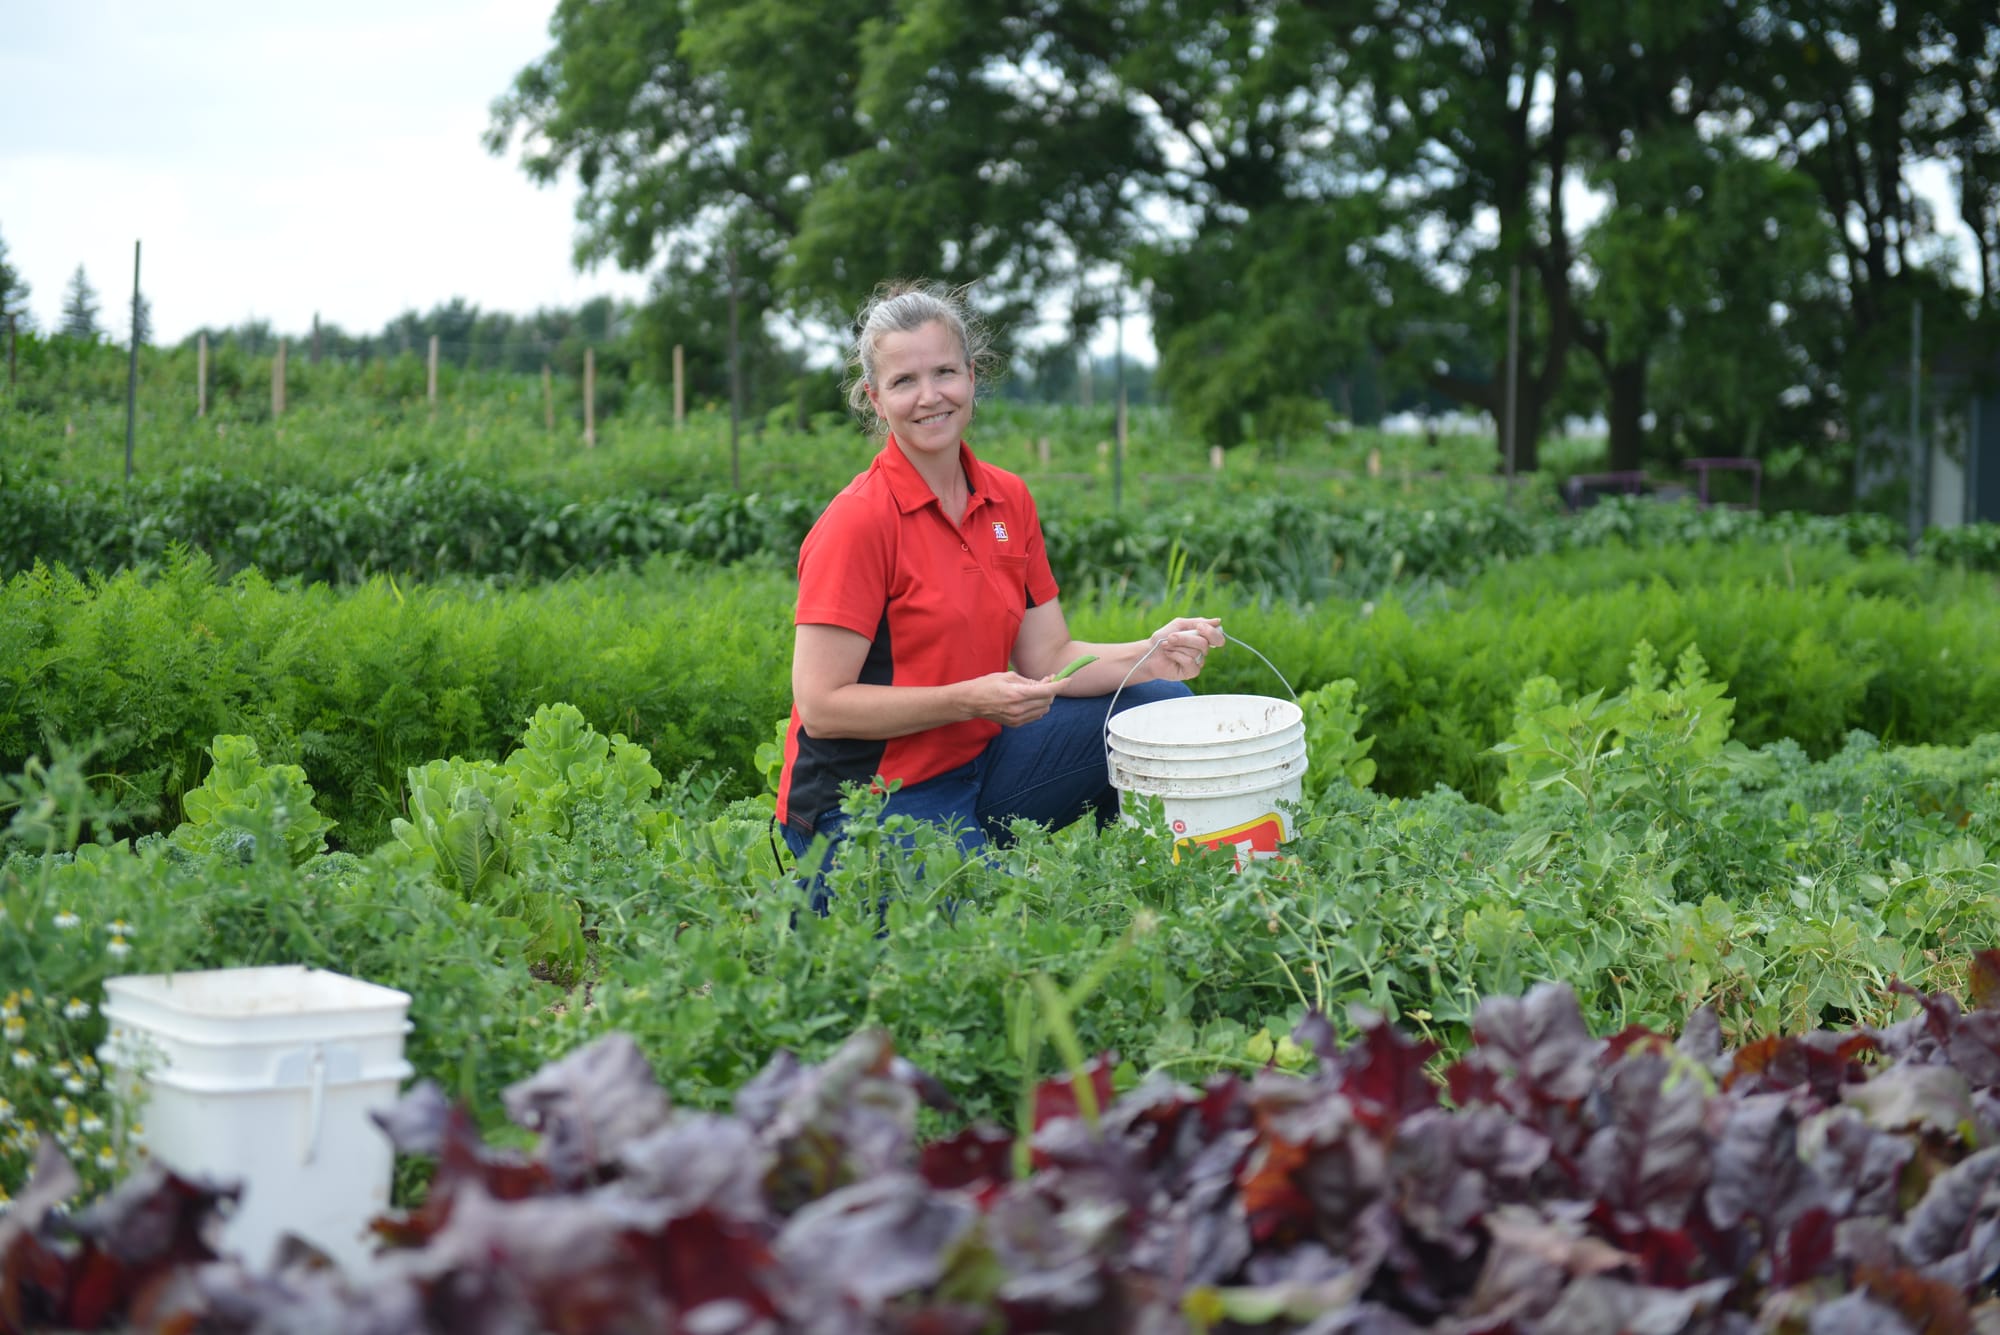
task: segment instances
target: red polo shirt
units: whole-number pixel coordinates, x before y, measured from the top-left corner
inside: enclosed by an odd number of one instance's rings
[[[858,680],[871,685],[940,686],[1007,669],[1025,610],[1058,596],[1031,494],[1018,475],[981,463],[962,442],[960,458],[972,492],[962,520],[956,526],[945,516],[935,494],[890,437],[869,467],[836,496],[801,544],[796,624],[834,624],[867,637],[871,643]],[[870,783],[877,775],[915,785],[976,758],[1001,726],[988,720],[970,720],[888,740],[816,739],[806,733],[793,705],[777,802],[777,817],[808,836],[818,815],[838,805],[844,782]]]

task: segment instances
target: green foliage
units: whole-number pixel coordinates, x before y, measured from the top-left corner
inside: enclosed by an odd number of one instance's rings
[[[1342,678],[1302,693],[1298,699],[1303,713],[1309,765],[1303,782],[1306,801],[1317,801],[1337,776],[1358,788],[1367,788],[1376,776],[1376,761],[1367,758],[1375,739],[1357,736],[1365,711],[1359,702],[1357,684],[1350,678]]]
[[[753,763],[763,778],[765,795],[771,799],[775,810],[775,800],[783,776],[784,760],[791,719],[788,713],[776,719],[770,738],[758,744],[753,756]]]
[[[314,792],[301,767],[290,764],[267,765],[262,762],[256,742],[245,735],[217,735],[208,751],[214,766],[200,785],[182,796],[183,823],[172,832],[174,842],[195,853],[226,847],[248,860],[264,842],[282,843],[295,866],[327,850],[325,836],[334,824],[313,807]]]
[[[100,763],[132,808],[157,805],[156,817],[133,816],[120,834],[171,828],[182,819],[181,800],[210,770],[205,750],[219,734],[253,737],[265,761],[303,769],[336,847],[362,853],[386,841],[409,769],[438,754],[500,760],[519,745],[519,725],[544,705],[565,700],[603,737],[623,735],[665,775],[699,767],[730,801],[766,792],[788,693],[791,581],[768,571],[719,572],[676,562],[500,593],[476,586],[405,587],[383,578],[347,589],[275,587],[252,573],[220,583],[203,560],[180,557],[158,573],[87,580],[44,568],[0,586],[0,769],[18,768],[54,737],[102,736]],[[2000,628],[1978,575],[1802,547],[1754,558],[1739,549],[1695,548],[1650,557],[1648,568],[1594,555],[1512,560],[1463,592],[1414,588],[1376,602],[1322,601],[1307,614],[1213,583],[1198,607],[1127,592],[1065,597],[1070,623],[1083,638],[1114,641],[1145,635],[1165,614],[1207,613],[1269,657],[1302,694],[1350,678],[1366,711],[1374,789],[1408,797],[1444,783],[1478,801],[1495,803],[1506,764],[1491,748],[1510,734],[1522,684],[1547,675],[1571,698],[1623,676],[1641,639],[1673,658],[1698,642],[1716,679],[1732,684],[1732,734],[1752,748],[1789,737],[1813,757],[1831,755],[1857,727],[1897,742],[1960,744],[2000,726],[2000,680],[1981,666],[2000,659]],[[1270,670],[1246,653],[1212,656],[1200,689],[1271,693]]]
[[[978,1117],[1012,1118],[1024,1082],[1111,1048],[1128,1062],[1122,1082],[1155,1068],[1189,1079],[1296,1059],[1275,1041],[1311,1006],[1339,1021],[1350,1004],[1368,1005],[1456,1049],[1480,997],[1532,980],[1568,981],[1597,1031],[1639,1022],[1670,1030],[1707,1003],[1731,1036],[1893,1017],[1892,977],[1926,988],[1955,982],[1948,961],[1995,941],[1991,907],[2000,889],[2000,732],[1962,748],[1891,748],[1858,733],[1821,762],[1782,742],[1735,764],[1712,726],[1725,701],[1689,655],[1671,678],[1642,653],[1625,692],[1623,754],[1600,764],[1600,793],[1621,765],[1649,776],[1588,812],[1563,783],[1504,813],[1441,789],[1402,799],[1335,782],[1307,804],[1285,858],[1234,871],[1224,857],[1169,858],[1155,803],[1099,834],[1086,822],[1052,834],[1026,825],[989,866],[931,827],[874,828],[879,795],[854,795],[855,836],[831,874],[833,913],[818,919],[769,851],[768,813],[685,774],[615,817],[598,797],[578,801],[566,836],[522,828],[525,799],[496,796],[515,780],[499,763],[418,765],[412,811],[474,818],[473,857],[441,856],[453,835],[424,836],[431,853],[241,859],[160,840],[67,851],[63,836],[108,824],[104,804],[74,756],[7,781],[43,842],[0,865],[0,965],[16,991],[17,1044],[35,1056],[32,1118],[44,1125],[76,1106],[78,1158],[104,1147],[109,1098],[82,1063],[103,1033],[91,1007],[103,974],[300,960],[405,988],[414,994],[412,1061],[498,1124],[501,1085],[580,1040],[618,1027],[637,1036],[682,1106],[718,1107],[781,1046],[812,1059],[862,1024],[883,1024]],[[524,901],[532,892],[589,927],[591,950],[577,975],[553,967]],[[15,1081],[16,1126],[0,1129],[0,1186],[16,1187],[27,1164]],[[570,740],[543,754],[598,754],[564,710],[552,709],[540,726]],[[659,819],[656,838],[634,828],[648,804]]]
[[[511,820],[517,791],[516,782],[490,762],[455,759],[430,761],[409,771],[407,788],[410,818],[391,821],[391,833],[404,858],[434,876],[443,886],[472,901],[491,901],[499,898],[517,861],[515,828]]]
[[[571,836],[579,804],[597,802],[614,818],[631,820],[647,831],[658,827],[650,800],[663,781],[645,749],[617,733],[607,738],[591,727],[579,710],[565,702],[538,707],[523,736],[521,747],[508,756],[501,770],[515,781],[522,801],[513,818],[530,832]]]
[[[409,818],[391,821],[393,842],[382,851],[392,864],[417,867],[454,894],[470,902],[489,905],[505,919],[519,924],[525,934],[524,959],[564,979],[575,979],[583,965],[587,949],[577,904],[566,893],[539,885],[540,876],[532,876],[528,837],[516,820],[517,780],[491,761],[435,760],[410,770],[408,779]]]
[[[1507,763],[1497,794],[1502,810],[1516,811],[1537,794],[1559,785],[1577,797],[1591,814],[1636,800],[1650,807],[1671,799],[1652,785],[1655,775],[1666,773],[1697,780],[1722,763],[1733,707],[1724,684],[1707,680],[1707,665],[1692,642],[1683,649],[1672,685],[1667,684],[1651,643],[1640,640],[1630,666],[1631,688],[1606,700],[1600,690],[1575,700],[1563,700],[1557,681],[1544,675],[1524,684],[1517,702],[1513,734],[1493,748]]]

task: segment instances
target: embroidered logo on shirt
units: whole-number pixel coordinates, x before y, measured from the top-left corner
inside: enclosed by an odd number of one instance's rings
[[[995,540],[1003,543],[1008,541],[1008,533],[1004,522],[994,521],[992,525]]]

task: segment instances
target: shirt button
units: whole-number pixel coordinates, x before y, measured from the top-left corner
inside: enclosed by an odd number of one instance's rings
[[[961,541],[961,550],[969,552],[969,545]]]

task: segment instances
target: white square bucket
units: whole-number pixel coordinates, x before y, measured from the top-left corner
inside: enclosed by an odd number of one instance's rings
[[[367,1114],[390,1107],[412,1071],[403,1056],[410,996],[404,992],[322,970],[290,965],[108,978],[103,1011],[110,1029],[99,1055],[136,1099],[145,1152],[184,1174],[240,1183],[244,1190],[217,1243],[256,1269],[267,1268],[284,1233],[297,1234],[351,1271],[372,1252],[366,1225],[388,1207],[393,1167],[393,1147]]]

